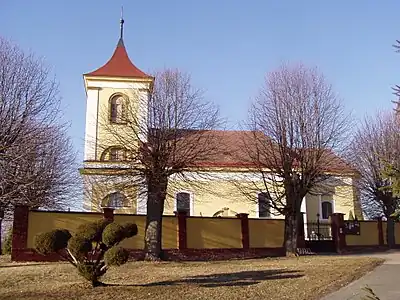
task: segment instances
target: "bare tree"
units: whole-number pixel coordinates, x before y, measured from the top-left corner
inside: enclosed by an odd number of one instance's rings
[[[60,207],[65,203],[73,175],[72,166],[75,162],[70,141],[63,128],[64,124],[59,124],[60,112],[60,101],[57,84],[50,76],[50,70],[44,66],[43,60],[38,59],[32,54],[25,54],[19,47],[0,37],[0,180],[0,226],[4,215],[11,212],[16,204],[27,204],[33,207]]]
[[[393,88],[394,94],[398,97],[400,97],[400,87],[399,85],[395,85]],[[395,52],[400,53],[400,40],[396,40],[396,43],[392,45],[394,46]],[[396,110],[397,111],[399,111],[400,101],[395,101],[393,102],[397,105]]]
[[[58,125],[53,125],[48,127],[41,127],[40,133],[36,133],[35,136],[24,136],[24,139],[29,140],[29,144],[22,141],[13,147],[14,152],[11,160],[2,166],[3,181],[7,187],[2,203],[8,202],[8,208],[10,209],[17,204],[24,204],[36,209],[40,208],[45,209],[65,209],[72,204],[71,202],[78,192],[78,176],[75,151],[65,129]]]
[[[364,211],[370,217],[376,217],[385,216],[388,222],[387,231],[387,237],[388,245],[392,247],[395,245],[394,236],[394,222],[391,216],[398,207],[399,202],[399,198],[395,197],[390,189],[390,182],[383,174],[388,163],[393,164],[399,160],[399,152],[398,127],[397,127],[394,114],[390,113],[379,113],[375,116],[366,118],[356,133],[352,145],[350,158],[353,164],[357,169],[360,176],[357,182],[358,187],[360,191]]]
[[[270,200],[268,204],[280,214],[285,216],[284,246],[288,255],[295,254],[297,247],[297,239],[299,227],[299,218],[303,199],[307,193],[316,192],[329,182],[337,172],[352,171],[349,167],[338,155],[344,150],[349,130],[350,118],[346,115],[340,102],[323,76],[314,69],[309,69],[302,65],[288,66],[284,65],[267,75],[264,85],[250,110],[248,126],[251,131],[251,138],[244,141],[244,147],[251,163],[260,175],[260,180],[253,182],[254,187],[265,192]]]
[[[147,197],[147,219],[145,233],[145,251],[147,260],[159,260],[161,253],[161,241],[162,219],[170,176],[185,178],[185,171],[191,171],[201,168],[202,163],[209,160],[218,150],[218,144],[211,130],[220,125],[219,113],[212,103],[204,100],[202,92],[192,86],[190,76],[177,70],[166,69],[155,74],[155,81],[149,99],[142,99],[132,91],[133,95],[116,115],[122,125],[115,125],[110,122],[108,111],[102,122],[102,128],[109,136],[102,146],[103,151],[102,160],[123,160],[124,164],[120,168],[118,172],[118,180],[113,184],[122,190],[140,186]]]

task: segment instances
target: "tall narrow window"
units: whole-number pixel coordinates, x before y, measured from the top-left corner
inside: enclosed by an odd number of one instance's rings
[[[124,104],[124,100],[123,96],[119,95],[112,97],[110,104],[110,119],[112,123],[122,123],[124,120],[124,108],[125,110]]]
[[[186,212],[189,217],[190,213],[190,194],[186,192],[180,192],[176,194],[176,208],[178,212]]]
[[[321,203],[322,214],[321,218],[327,220],[332,215],[333,211],[333,207],[332,202],[328,201],[325,201]]]
[[[269,218],[270,216],[270,200],[267,193],[266,193],[263,192],[258,194],[258,210],[259,218]]]

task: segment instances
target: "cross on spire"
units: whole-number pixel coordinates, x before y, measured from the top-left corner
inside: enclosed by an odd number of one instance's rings
[[[123,13],[123,6],[121,6],[121,11],[120,26],[120,38],[122,41],[123,37],[123,28],[124,24]]]

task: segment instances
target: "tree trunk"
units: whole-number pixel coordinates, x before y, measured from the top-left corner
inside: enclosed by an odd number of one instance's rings
[[[91,283],[93,288],[98,287],[103,287],[108,286],[104,283],[103,283],[96,279],[97,280],[92,280],[92,281]]]
[[[393,218],[392,217],[388,217],[387,220],[387,224],[386,233],[387,243],[389,248],[394,248],[396,243],[395,240],[395,223]]]
[[[148,190],[147,209],[147,213],[145,235],[145,260],[150,261],[157,261],[161,260],[161,253],[162,249],[161,245],[162,241],[162,219],[166,194],[167,184],[167,177],[162,177],[158,180],[152,178],[148,180]]]
[[[0,255],[4,254],[3,253],[2,236],[2,223],[5,213],[4,214],[4,209],[0,209]]]
[[[2,242],[2,219],[0,215],[0,255],[1,255],[3,254],[2,249],[3,249]]]
[[[297,238],[298,232],[297,228],[298,224],[297,219],[297,215],[294,213],[290,213],[285,216],[284,241],[284,247],[286,252],[286,256],[294,256],[296,255],[297,245]]]

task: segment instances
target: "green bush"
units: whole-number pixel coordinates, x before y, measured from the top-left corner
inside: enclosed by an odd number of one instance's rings
[[[12,246],[12,228],[10,228],[7,233],[5,239],[3,240],[2,247],[2,254],[11,254]]]
[[[75,235],[71,237],[71,234],[66,230],[55,230],[37,235],[35,238],[35,248],[38,253],[45,255],[55,252],[61,255],[67,255],[67,260],[78,269],[79,274],[92,283],[93,287],[103,285],[99,280],[106,272],[110,266],[119,266],[127,262],[129,256],[127,250],[117,246],[120,242],[137,234],[137,228],[136,224],[128,223],[121,225],[104,220],[85,224],[79,226]],[[62,249],[68,250],[61,253]]]
[[[105,262],[108,265],[113,266],[111,265],[118,266],[125,264],[128,261],[129,255],[128,251],[125,249],[121,247],[114,246],[106,251],[104,256]]]
[[[68,242],[72,236],[68,230],[64,229],[59,229],[61,230],[55,230],[54,232],[56,243],[56,249],[60,249],[59,250],[66,248],[68,244]]]
[[[48,232],[39,234],[35,237],[34,244],[36,251],[42,255],[46,255],[55,252],[57,252],[67,247],[68,242],[71,237],[71,235],[68,231],[64,229],[60,230],[59,229]]]
[[[102,239],[103,243],[108,247],[112,247],[122,241],[123,239],[132,237],[136,235],[138,231],[137,226],[136,224],[132,223],[126,223],[122,225],[121,225],[114,223],[109,223],[105,228],[103,232]]]
[[[76,259],[81,260],[87,257],[87,255],[93,248],[92,242],[90,240],[86,239],[79,235],[76,235],[70,239],[68,243],[68,250],[74,255]]]
[[[93,286],[95,286],[99,284],[98,279],[106,273],[106,269],[101,270],[97,267],[99,266],[94,263],[96,262],[82,262],[77,265],[78,272],[79,274],[89,281],[92,282]]]
[[[83,239],[88,240],[95,242],[100,242],[102,238],[102,233],[104,229],[110,222],[107,220],[100,220],[95,222],[89,223],[85,223],[79,226],[76,233],[78,235]]]
[[[133,223],[126,223],[121,225],[124,229],[125,233],[125,238],[129,238],[134,236],[137,235],[138,231],[137,225]]]
[[[104,244],[108,247],[112,247],[121,241],[125,238],[125,232],[124,227],[118,224],[114,223],[109,223],[105,228],[102,235],[102,240]]]

